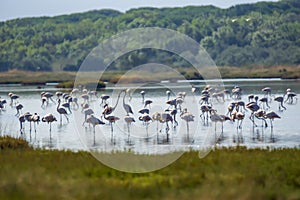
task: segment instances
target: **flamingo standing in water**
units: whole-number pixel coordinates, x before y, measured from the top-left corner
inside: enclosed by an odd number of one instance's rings
[[[128,117],[130,112],[131,115],[132,113],[133,115],[133,111],[130,105],[125,103],[126,91],[126,90],[121,91],[124,92],[123,101],[123,107],[127,114]]]
[[[279,119],[281,118],[278,114],[273,111],[269,111],[265,113],[264,118],[269,119],[270,119],[271,129],[271,140],[274,140],[273,133],[273,123],[274,119],[277,119],[275,118]]]
[[[279,111],[283,111],[281,109],[282,107],[285,111],[286,109],[287,108],[283,105],[284,99],[284,97],[282,96],[277,96],[279,97],[275,97],[274,100],[275,102],[276,100],[279,104]]]
[[[67,120],[68,123],[69,121],[69,120],[67,116],[68,113],[67,112],[65,108],[61,107],[60,106],[61,101],[62,100],[58,99],[57,111],[60,115],[60,123],[62,123],[62,115],[64,115]]]
[[[57,121],[56,117],[52,114],[50,113],[48,114],[46,114],[46,115],[42,117],[42,122],[47,122],[49,124],[49,128],[50,138],[51,140],[51,124],[56,121]]]
[[[134,121],[135,123],[135,121],[134,117],[133,117],[126,115],[124,118],[125,121],[127,125],[128,137],[128,143],[130,140],[130,126]]]
[[[15,116],[19,116],[20,115],[20,111],[23,109],[23,105],[19,103],[19,104],[16,105],[16,108],[17,112]]]
[[[142,97],[142,103],[144,104],[145,91],[143,89],[140,93]]]
[[[88,108],[83,111],[83,112],[85,116],[84,121],[82,125],[84,125],[87,119],[87,116],[90,115],[94,114],[94,111],[90,108]]]
[[[91,115],[86,119],[86,123],[91,124],[92,124],[93,128],[94,142],[94,146],[95,144],[95,126],[98,125],[104,125],[105,123],[98,118],[93,115]]]
[[[36,133],[36,123],[39,124],[40,120],[40,116],[36,113],[35,113],[29,117],[29,120],[33,122],[34,124],[34,128]]]
[[[147,139],[149,137],[148,130],[148,128],[150,121],[153,121],[149,114],[145,113],[143,115],[139,117],[139,120],[143,122],[143,123],[146,127],[146,129]]]
[[[240,143],[240,139],[242,143],[243,141],[243,139],[242,134],[240,138],[239,135],[238,130],[241,129],[242,129],[242,123],[244,119],[245,115],[244,113],[237,111],[233,111],[235,112],[232,112],[231,116],[231,120],[233,121],[237,120],[237,130],[238,140]],[[235,143],[235,140],[234,141]]]
[[[19,97],[19,96],[13,93],[8,93],[8,95],[11,99],[11,101],[10,105],[13,106],[13,102],[15,101],[20,98]],[[16,103],[17,102],[15,102],[15,103]]]
[[[20,128],[21,134],[22,134],[25,128],[25,125],[23,128],[23,123],[24,125],[25,121],[29,121],[28,120],[31,115],[29,112],[27,112],[19,116]]]
[[[101,100],[101,104],[99,105],[102,105],[105,104],[103,105],[107,104],[107,100],[111,97],[110,96],[106,94],[103,94],[100,96]]]
[[[108,116],[104,115],[104,117],[109,123],[111,127],[111,140],[113,140],[113,123],[114,123],[120,119],[119,117],[111,115]]]
[[[187,108],[184,108],[182,113],[180,114],[181,120],[182,118],[185,122],[186,120],[187,130],[187,137],[189,140],[189,122],[193,122],[195,117],[193,114],[187,111]]]
[[[167,102],[169,99],[171,94],[170,90],[167,90],[166,92],[167,98]]]

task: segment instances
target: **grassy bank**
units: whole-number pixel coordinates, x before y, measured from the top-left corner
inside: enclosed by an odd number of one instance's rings
[[[243,148],[215,150],[203,159],[199,159],[197,152],[185,153],[178,161],[163,169],[155,172],[143,174],[132,174],[120,172],[103,165],[86,152],[80,152],[35,150],[13,145],[12,148],[6,146],[0,150],[0,199],[34,199],[38,198],[47,199],[144,199],[250,199],[300,199],[300,150],[293,149],[277,150],[247,150]]]
[[[257,67],[253,68],[239,67],[219,67],[222,78],[300,78],[300,66],[278,66],[274,67]],[[64,82],[61,87],[66,87],[73,84],[76,76],[76,72],[32,72],[16,71],[12,70],[12,71],[0,73],[0,83],[11,83],[32,84],[38,85],[39,84],[44,84],[47,82]],[[144,81],[148,78],[151,80],[155,79],[162,80],[176,78],[179,76],[174,76],[174,73],[167,72],[163,73],[158,73],[154,78],[152,73],[148,75],[139,76],[138,74],[132,75],[127,74],[122,77],[123,72],[117,71],[110,71],[104,73],[102,77],[102,81],[114,83],[118,82],[122,78],[122,83],[131,83]],[[195,70],[191,69],[177,69],[186,79],[199,79],[199,74]],[[98,76],[98,73],[92,72],[87,72],[83,75],[88,79],[90,77]]]

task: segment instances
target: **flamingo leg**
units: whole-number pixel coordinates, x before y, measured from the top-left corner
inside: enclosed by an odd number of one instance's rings
[[[64,114],[65,118],[66,116],[67,122],[69,122],[69,120],[66,114]]]
[[[93,133],[94,139],[93,137],[94,141],[94,146],[96,144],[95,135],[95,125],[93,125]]]

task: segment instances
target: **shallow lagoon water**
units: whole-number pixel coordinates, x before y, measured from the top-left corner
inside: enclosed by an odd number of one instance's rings
[[[83,126],[84,117],[80,108],[69,115],[70,122],[68,124],[63,116],[62,123],[59,122],[59,115],[56,111],[57,104],[50,102],[46,109],[41,108],[40,92],[45,91],[49,91],[54,93],[58,90],[52,86],[47,86],[39,89],[35,86],[3,85],[0,86],[0,96],[7,100],[5,111],[1,112],[0,117],[0,125],[1,135],[10,135],[14,137],[23,137],[27,140],[35,147],[57,149],[66,149],[75,151],[82,150],[113,151],[132,151],[143,154],[158,154],[190,149],[200,149],[209,148],[214,145],[223,146],[234,146],[239,145],[246,146],[250,148],[275,148],[300,147],[300,107],[299,102],[293,105],[285,104],[288,109],[282,112],[278,111],[278,103],[273,101],[270,103],[271,109],[277,112],[281,117],[281,119],[275,119],[273,131],[274,139],[271,139],[271,128],[257,127],[253,128],[252,123],[249,119],[250,111],[245,112],[246,116],[241,130],[236,130],[236,124],[232,122],[224,122],[224,137],[215,145],[214,124],[209,119],[207,124],[200,117],[199,92],[192,96],[190,84],[194,84],[198,88],[202,88],[207,84],[202,81],[193,81],[188,84],[178,83],[169,84],[168,89],[175,92],[169,97],[174,99],[176,91],[185,91],[187,95],[182,106],[195,115],[195,121],[189,123],[189,135],[187,132],[186,123],[177,115],[178,126],[175,129],[170,123],[169,135],[169,139],[167,143],[166,125],[156,123],[156,121],[152,122],[147,126],[137,119],[140,115],[137,111],[143,107],[140,91],[145,90],[145,99],[151,99],[153,102],[150,109],[151,114],[157,111],[161,111],[169,107],[165,103],[167,99],[166,92],[167,89],[159,85],[146,85],[135,89],[134,85],[123,85],[119,88],[108,86],[106,90],[98,92],[98,96],[104,93],[109,94],[115,97],[119,89],[132,87],[133,92],[131,102],[126,96],[125,101],[133,107],[135,122],[129,126],[130,136],[128,141],[128,128],[124,120],[125,113],[122,106],[123,95],[121,98],[114,114],[120,118],[113,126],[113,133],[108,122],[102,126],[96,126],[95,138],[94,140],[93,128],[87,124]],[[223,80],[225,89],[232,89],[234,85],[239,85],[243,90],[242,100],[247,101],[248,94],[253,94],[263,96],[261,89],[267,86],[272,87],[272,96],[283,95],[288,87],[298,94],[300,93],[300,83],[296,80],[264,79],[236,79],[232,80]],[[50,139],[49,124],[41,122],[38,124],[35,132],[33,126],[30,133],[29,122],[25,123],[25,133],[21,135],[18,117],[15,116],[16,112],[16,108],[9,106],[10,100],[7,95],[9,91],[20,95],[19,103],[24,105],[22,112],[38,113],[41,117],[48,113],[52,113],[57,117],[58,121],[52,124],[51,138]],[[95,116],[100,118],[103,108],[100,104],[102,99],[93,98],[90,102],[91,107],[95,112]],[[228,103],[233,100],[227,99],[225,102],[215,102],[214,106],[220,114],[225,114]],[[116,98],[110,98],[108,101],[110,105],[116,104]],[[221,131],[221,124],[217,124],[217,136]],[[84,101],[79,97],[79,103]],[[256,120],[258,125],[261,123]]]

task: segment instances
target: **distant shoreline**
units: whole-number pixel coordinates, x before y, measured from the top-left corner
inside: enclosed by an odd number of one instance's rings
[[[279,79],[283,80],[288,79],[296,80],[300,78],[300,66],[276,66],[274,67],[259,67],[255,68],[235,67],[219,67],[220,74],[223,79]],[[74,82],[77,72],[68,72],[64,71],[56,72],[36,72],[22,71],[13,70],[6,72],[0,72],[0,84],[15,84],[40,86],[51,84],[55,85],[61,83],[63,84],[67,82]],[[102,77],[104,82],[111,83],[116,83],[120,78],[124,72],[118,71],[112,71],[105,73]],[[186,69],[182,68],[177,70],[188,80],[200,80],[199,75],[195,74],[195,69]],[[131,83],[143,81],[138,79],[134,77],[127,76],[125,81]],[[163,75],[158,75],[158,79],[162,81],[168,80],[168,78],[172,81],[172,76],[167,78]],[[86,72],[87,76],[96,72]]]

